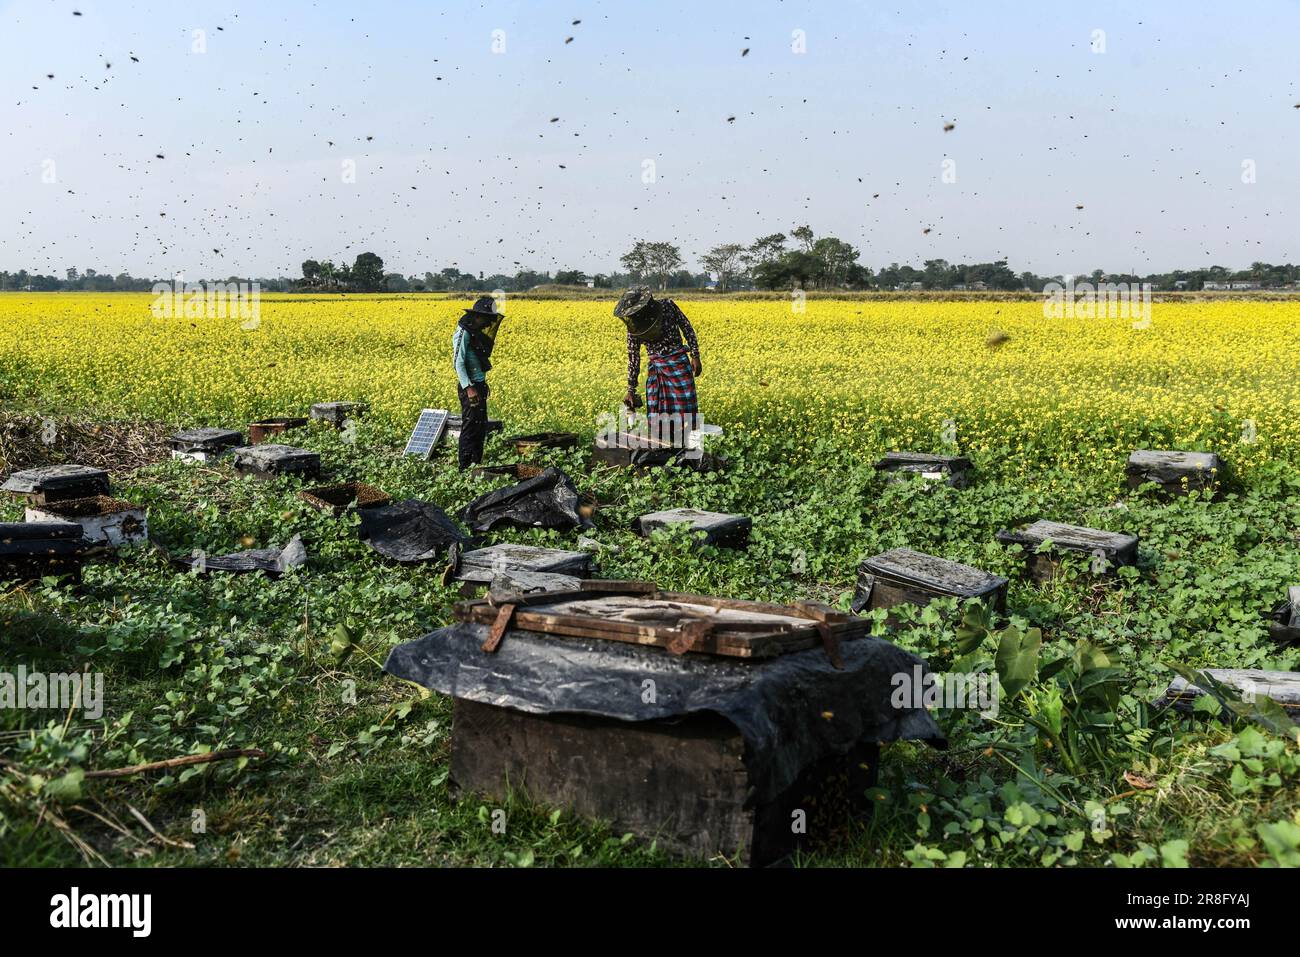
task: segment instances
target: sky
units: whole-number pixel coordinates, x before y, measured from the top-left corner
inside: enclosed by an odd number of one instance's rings
[[[1295,49],[1300,23],[1298,3],[864,2],[771,0],[448,2],[134,2],[130,0],[0,0],[0,269],[62,274],[67,267],[148,277],[297,276],[304,259],[350,261],[363,250],[379,253],[389,271],[420,275],[449,266],[484,274],[567,268],[609,273],[637,239],[673,241],[693,268],[706,249],[804,225],[854,244],[864,264],[1009,261],[1013,269],[1052,274],[1247,265],[1300,260],[1300,76]]]

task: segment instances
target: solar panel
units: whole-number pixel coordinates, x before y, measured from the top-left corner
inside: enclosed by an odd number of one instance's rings
[[[434,447],[441,438],[446,428],[449,414],[447,410],[423,409],[404,450],[403,455],[415,455],[425,459],[429,458]]]

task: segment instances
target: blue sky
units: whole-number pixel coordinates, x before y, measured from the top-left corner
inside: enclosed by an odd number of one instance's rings
[[[381,2],[152,3],[123,0],[9,0],[0,9],[0,268],[60,272],[68,266],[152,276],[296,275],[304,258],[348,260],[368,248],[408,275],[451,265],[487,272],[570,267],[609,272],[636,238],[672,240],[687,254],[803,224],[854,243],[870,267],[940,257],[959,263],[1008,257],[1013,267],[1052,273],[1300,260],[1295,208],[1300,191],[1300,79],[1294,48],[1300,17],[1293,1],[1238,4],[1108,3],[626,2],[431,3]],[[807,52],[791,49],[797,29]]]

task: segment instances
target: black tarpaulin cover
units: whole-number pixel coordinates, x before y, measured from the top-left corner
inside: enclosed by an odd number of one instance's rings
[[[857,743],[923,739],[944,747],[943,734],[924,708],[892,706],[893,676],[928,672],[919,658],[882,639],[869,637],[844,642],[840,649],[844,667],[836,670],[820,647],[757,662],[691,654],[676,656],[657,648],[612,641],[572,637],[550,638],[526,630],[509,630],[494,654],[480,651],[490,626],[461,622],[393,648],[384,667],[388,673],[453,697],[538,714],[587,714],[636,722],[715,711],[733,724],[746,742],[745,761],[755,789],[749,804],[767,802],[790,786],[806,766],[831,754],[845,754]]]
[[[519,526],[564,529],[580,527],[585,523],[578,512],[580,501],[576,486],[567,474],[549,466],[538,475],[508,487],[492,491],[471,502],[461,513],[461,518],[474,532],[486,532],[498,524],[507,523]]]
[[[415,562],[429,560],[445,554],[452,545],[465,542],[468,536],[439,506],[415,499],[408,499],[386,506],[360,510],[359,536],[380,554],[400,562]]]

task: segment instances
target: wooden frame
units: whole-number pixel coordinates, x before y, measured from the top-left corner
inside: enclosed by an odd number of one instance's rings
[[[833,661],[838,662],[838,642],[866,636],[871,623],[819,602],[802,602],[786,605],[662,591],[648,582],[608,582],[587,580],[578,591],[545,592],[516,596],[506,603],[484,599],[458,603],[453,612],[458,620],[493,626],[498,642],[508,627],[564,637],[596,638],[664,648],[675,654],[694,652],[742,658],[764,658],[825,645]],[[692,607],[679,609],[667,608],[659,621],[630,622],[592,614],[571,613],[571,605],[617,598],[627,598]],[[724,620],[703,612],[735,612]],[[561,604],[570,606],[570,613],[547,607]]]

